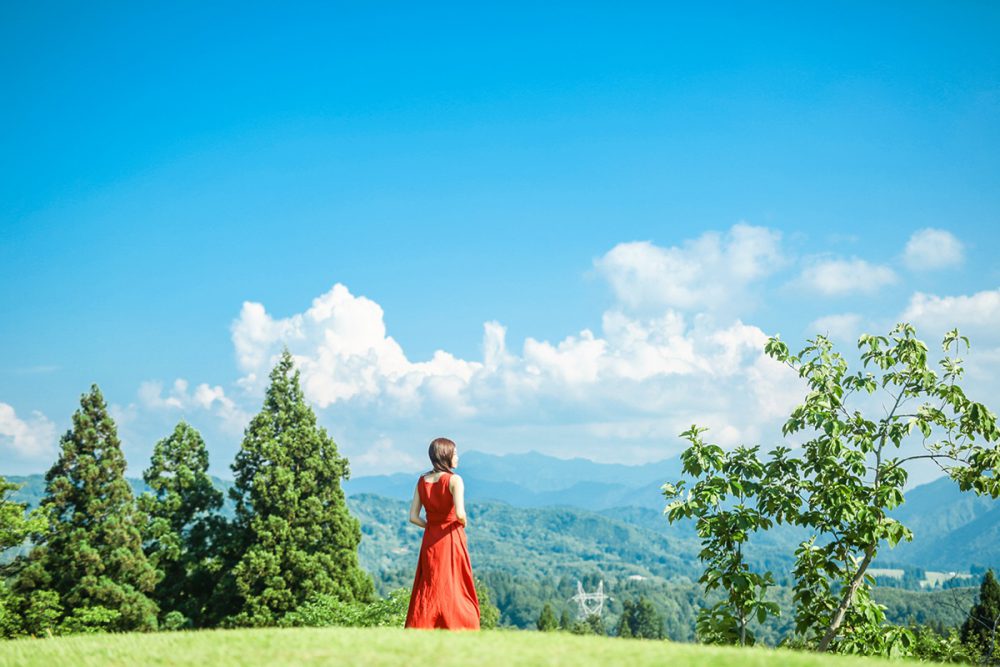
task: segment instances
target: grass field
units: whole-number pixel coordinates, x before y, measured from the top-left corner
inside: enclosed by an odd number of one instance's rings
[[[0,642],[0,665],[99,667],[143,665],[209,665],[213,667],[264,665],[348,665],[395,666],[405,665],[437,667],[480,665],[485,667],[523,665],[662,667],[768,666],[772,667],[841,666],[885,664],[880,660],[763,649],[740,649],[565,634],[505,631],[466,633],[388,629],[329,628],[325,629],[275,629],[80,636]]]

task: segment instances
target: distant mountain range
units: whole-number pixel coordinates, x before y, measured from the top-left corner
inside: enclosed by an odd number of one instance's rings
[[[534,452],[501,456],[468,451],[462,456],[459,471],[465,481],[467,498],[505,502],[517,507],[536,508],[560,505],[600,512],[663,534],[691,533],[690,526],[670,526],[661,513],[665,503],[659,488],[665,482],[679,479],[682,465],[677,457],[642,465],[603,464],[580,458],[565,460]],[[907,491],[905,503],[893,513],[895,517],[913,530],[915,541],[882,550],[878,562],[904,564],[927,569],[965,571],[972,565],[1000,565],[1000,501],[961,492],[949,478],[943,477]],[[355,477],[344,484],[348,495],[371,494],[407,501],[412,495],[417,474]],[[793,547],[804,534],[795,528],[779,527],[756,539],[762,558],[771,556],[776,548]]]
[[[648,551],[647,556],[676,572],[684,569],[653,545],[650,536],[658,536],[674,555],[684,559],[696,559],[696,540],[691,524],[670,525],[662,515],[664,500],[659,490],[662,483],[679,479],[681,467],[677,457],[643,465],[603,464],[580,458],[565,460],[534,452],[499,456],[478,452],[465,452],[459,470],[465,480],[470,508],[474,505],[490,517],[490,525],[537,526],[529,538],[542,540],[537,533],[565,523],[566,516],[574,516],[572,524],[601,536],[614,535],[625,524],[639,531],[617,533],[631,542],[614,561],[624,564],[624,555]],[[965,571],[972,565],[1000,566],[1000,502],[959,491],[951,480],[942,478],[910,490],[895,516],[915,532],[914,542],[883,549],[878,560],[880,564],[905,564],[926,569]],[[411,499],[417,473],[355,477],[344,483],[353,511],[364,521],[371,521],[369,546],[391,549],[410,549],[413,535],[392,537],[385,527],[398,519],[400,531],[406,530],[405,503]],[[789,557],[803,533],[796,528],[780,527],[754,539],[750,557],[771,562]],[[9,478],[25,485],[14,498],[33,505],[41,499],[45,482],[40,474]],[[569,550],[574,543],[586,553],[615,551],[605,540],[587,541],[582,533],[562,546]],[[528,533],[501,530],[489,541],[492,545],[524,543],[528,549]],[[366,553],[366,560],[381,569],[389,565],[374,553]],[[146,490],[142,480],[131,479],[135,492]],[[556,521],[558,507],[573,511]],[[646,573],[666,573],[662,567],[646,567]],[[544,536],[546,542],[559,542],[558,534]],[[232,482],[214,479],[220,488],[227,488]],[[517,551],[504,548],[501,552],[513,558]],[[374,495],[401,503],[383,502]],[[396,520],[386,512],[400,512]],[[492,559],[483,551],[483,562]]]
[[[457,470],[465,481],[467,498],[479,500],[496,500],[520,507],[568,506],[597,511],[618,507],[634,506],[662,510],[664,503],[659,489],[664,482],[676,480],[682,471],[678,457],[641,465],[603,464],[581,458],[561,459],[534,452],[499,456],[473,451],[463,453]],[[348,494],[373,494],[401,500],[410,500],[418,474],[397,473],[392,475],[368,476],[349,479],[344,486]]]

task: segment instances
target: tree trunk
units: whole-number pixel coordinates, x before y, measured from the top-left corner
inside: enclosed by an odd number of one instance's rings
[[[865,572],[872,561],[876,545],[871,545],[865,551],[865,556],[851,580],[850,584],[844,592],[840,603],[824,636],[817,647],[818,652],[825,652],[834,638],[853,599],[854,594],[863,580]]]

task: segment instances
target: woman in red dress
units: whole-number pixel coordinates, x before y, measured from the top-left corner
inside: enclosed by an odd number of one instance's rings
[[[464,503],[464,486],[461,477],[452,472],[459,462],[455,442],[445,438],[438,438],[431,442],[428,453],[434,468],[419,478],[412,499],[409,520],[424,530],[405,626],[411,628],[480,629],[479,603],[475,589],[465,530],[467,520]],[[420,517],[421,506],[425,509],[426,521]]]

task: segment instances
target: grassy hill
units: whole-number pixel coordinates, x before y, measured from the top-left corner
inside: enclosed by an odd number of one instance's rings
[[[880,660],[763,649],[742,649],[552,633],[513,633],[500,631],[468,633],[392,629],[326,628],[322,629],[270,629],[76,636],[51,639],[16,640],[0,643],[0,666],[47,667],[54,664],[84,667],[210,665],[214,667],[250,667],[256,665],[341,665],[364,666],[433,665],[437,667],[461,666],[558,665],[577,667],[623,665],[639,667],[664,665],[710,667],[737,665],[744,667],[856,667],[885,664]]]

